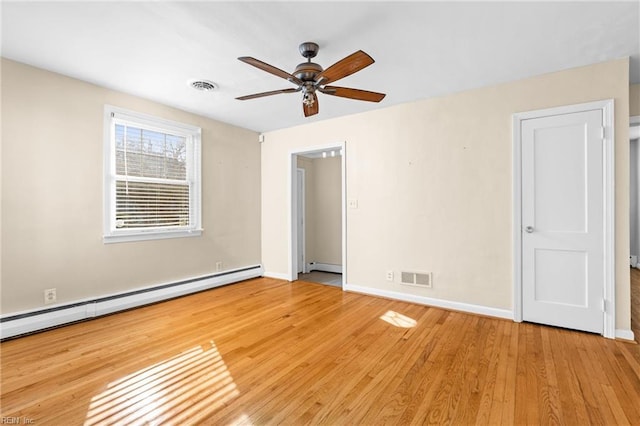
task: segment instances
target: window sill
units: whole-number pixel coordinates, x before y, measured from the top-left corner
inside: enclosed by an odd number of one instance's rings
[[[103,235],[103,243],[106,244],[127,242],[142,241],[176,238],[197,237],[201,236],[203,232],[202,228],[195,230],[164,231],[148,232],[144,232],[128,234],[121,234]]]

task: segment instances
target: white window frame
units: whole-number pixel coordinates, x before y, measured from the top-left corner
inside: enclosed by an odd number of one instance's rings
[[[104,111],[104,186],[103,243],[112,243],[186,237],[197,237],[202,235],[203,230],[201,226],[201,128],[194,126],[176,122],[141,113],[105,104]],[[115,225],[116,187],[115,125],[123,124],[185,137],[187,142],[187,179],[190,183],[190,210],[189,225],[185,227],[161,227],[145,229],[117,229]]]

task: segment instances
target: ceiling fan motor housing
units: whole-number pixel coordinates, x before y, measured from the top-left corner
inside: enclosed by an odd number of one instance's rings
[[[319,50],[319,44],[312,42],[304,42],[299,45],[299,51],[303,57],[307,58],[307,62],[298,64],[293,74],[297,78],[306,82],[315,80],[316,75],[323,71],[323,68],[318,64],[311,62],[311,58],[314,58],[317,54]]]
[[[296,68],[293,75],[301,80],[306,81],[314,81],[316,76],[324,70],[319,64],[311,62],[305,62],[296,66]]]

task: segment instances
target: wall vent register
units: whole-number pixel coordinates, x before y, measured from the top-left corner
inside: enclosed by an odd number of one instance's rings
[[[403,271],[401,274],[401,284],[421,287],[428,288],[432,288],[433,276],[431,272],[427,273],[414,272],[410,272]]]

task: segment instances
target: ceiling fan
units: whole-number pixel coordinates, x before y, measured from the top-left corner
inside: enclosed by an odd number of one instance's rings
[[[342,59],[324,70],[320,65],[311,61],[318,53],[319,45],[313,42],[305,42],[299,45],[300,54],[308,60],[298,65],[292,74],[275,67],[252,57],[238,57],[239,60],[269,73],[287,80],[295,84],[296,88],[282,89],[238,97],[237,100],[246,100],[284,93],[303,92],[303,109],[305,117],[317,114],[319,109],[316,91],[329,95],[371,102],[380,102],[386,95],[382,93],[373,92],[364,90],[327,85],[359,71],[375,62],[368,54],[360,50]]]

